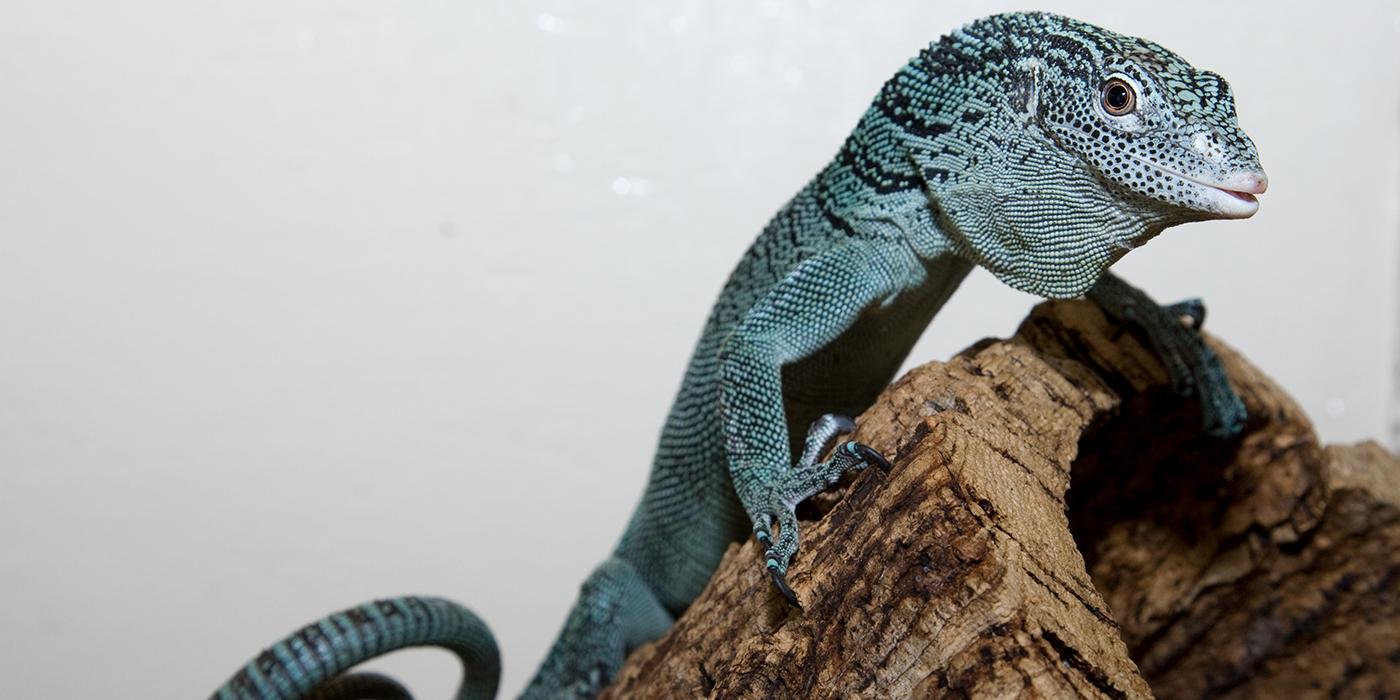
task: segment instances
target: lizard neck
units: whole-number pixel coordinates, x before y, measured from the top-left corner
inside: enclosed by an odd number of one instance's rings
[[[922,51],[885,84],[828,167],[818,177],[812,187],[824,209],[850,224],[853,229],[879,236],[900,235],[926,260],[955,251],[976,262],[978,257],[962,243],[959,229],[942,218],[938,203],[948,192],[967,181],[979,163],[990,162],[1015,137],[1005,105],[990,96],[1000,97],[1014,54],[997,17],[982,20],[945,36]]]

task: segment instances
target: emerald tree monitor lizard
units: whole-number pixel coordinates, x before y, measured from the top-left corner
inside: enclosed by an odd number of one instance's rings
[[[1116,260],[1171,226],[1192,221],[1252,216],[1267,182],[1251,140],[1238,127],[1231,89],[1219,75],[1198,69],[1154,43],[1051,14],[1015,12],[977,20],[929,45],[886,83],[833,160],[777,213],[738,263],[711,312],[662,433],[644,495],[611,557],[592,574],[525,697],[593,697],[608,683],[633,647],[659,636],[703,589],[729,543],[753,535],[767,549],[763,561],[777,593],[798,604],[785,579],[800,540],[795,505],[832,484],[845,472],[886,463],[873,449],[851,441],[829,449],[893,377],[916,339],[972,267],[979,264],[1011,287],[1054,299],[1088,294],[1113,315],[1138,325],[1161,354],[1180,391],[1201,397],[1206,432],[1225,436],[1239,430],[1245,415],[1214,357],[1195,333],[1204,313],[1198,301],[1163,308],[1106,271]],[[467,666],[459,698],[491,698],[498,682],[499,657],[490,631],[473,613],[440,598],[402,597],[357,606],[308,625],[256,657],[214,694],[221,698],[393,697],[403,689],[380,675],[343,673],[367,658],[404,646],[439,645],[457,652]]]

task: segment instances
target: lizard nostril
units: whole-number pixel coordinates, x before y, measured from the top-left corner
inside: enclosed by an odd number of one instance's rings
[[[1223,159],[1224,153],[1219,144],[1219,138],[1212,132],[1200,131],[1193,134],[1191,141],[1191,147],[1196,153],[1209,162],[1217,162]]]
[[[1262,194],[1268,189],[1268,179],[1266,174],[1261,171],[1242,173],[1232,178],[1232,186],[1230,189],[1251,194]]]

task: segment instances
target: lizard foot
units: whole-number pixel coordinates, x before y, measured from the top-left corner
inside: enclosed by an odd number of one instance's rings
[[[750,512],[753,517],[753,530],[758,541],[766,547],[765,565],[776,588],[792,606],[801,608],[798,598],[788,585],[785,577],[788,566],[798,547],[798,526],[795,511],[797,504],[835,484],[847,471],[859,471],[873,465],[887,472],[891,465],[880,453],[862,443],[848,442],[839,446],[828,460],[818,462],[820,457],[838,437],[854,431],[854,423],[847,417],[827,414],[815,421],[809,431],[801,460],[791,469],[778,473],[763,489],[764,495]],[[776,542],[772,536],[772,525],[777,522],[778,536]]]
[[[1243,403],[1230,385],[1220,360],[1200,336],[1198,332],[1205,319],[1205,305],[1198,299],[1191,299],[1165,306],[1159,305],[1144,293],[1112,274],[1105,274],[1087,295],[1102,307],[1109,316],[1140,328],[1164,364],[1179,396],[1198,398],[1202,405],[1203,429],[1209,436],[1225,438],[1238,434],[1243,428],[1247,414]]]

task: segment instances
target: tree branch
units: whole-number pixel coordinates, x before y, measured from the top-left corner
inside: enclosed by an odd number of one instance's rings
[[[1132,332],[1116,326],[1088,302],[1049,302],[1037,307],[1012,339],[979,343],[948,362],[921,366],[893,384],[861,419],[856,438],[893,457],[892,472],[867,471],[840,494],[819,498],[788,579],[806,607],[790,610],[768,581],[753,542],[732,546],[707,588],[664,637],[634,652],[606,697],[836,698],[933,697],[1165,697],[1395,694],[1400,685],[1400,462],[1375,446],[1322,449],[1301,411],[1279,388],[1227,347],[1215,345],[1252,417],[1243,435],[1227,442],[1201,436],[1199,408],[1173,392],[1160,364]]]

